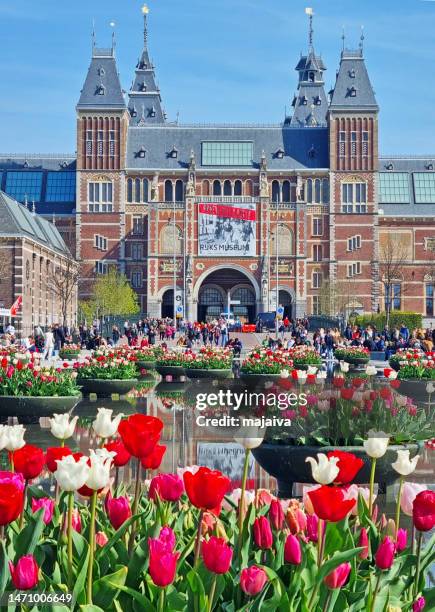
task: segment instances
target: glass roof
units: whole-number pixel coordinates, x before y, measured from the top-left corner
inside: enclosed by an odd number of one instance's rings
[[[381,172],[379,175],[379,203],[410,203],[409,178],[409,174],[405,172]]]
[[[414,187],[415,202],[418,204],[427,203],[435,203],[435,173],[427,172],[420,172],[418,173],[413,173]]]
[[[253,142],[248,142],[210,141],[202,143],[202,165],[205,166],[251,166],[253,155]]]
[[[76,181],[75,172],[48,172],[47,177],[45,201],[50,202],[74,202],[76,195]]]

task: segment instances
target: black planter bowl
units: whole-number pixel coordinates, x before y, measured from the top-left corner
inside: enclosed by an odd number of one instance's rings
[[[128,379],[124,380],[120,379],[81,379],[77,378],[77,385],[80,386],[83,393],[86,394],[94,393],[99,396],[109,397],[113,394],[124,395],[130,391],[134,386],[138,384],[138,379]]]
[[[251,451],[259,465],[269,474],[278,480],[278,495],[282,498],[288,498],[293,496],[293,483],[299,483],[316,484],[312,476],[311,464],[305,461],[307,457],[314,457],[317,461],[317,453],[326,453],[333,450],[340,450],[352,453],[364,461],[364,465],[358,473],[353,482],[355,484],[368,484],[370,480],[371,459],[365,452],[364,448],[360,446],[298,446],[264,443],[259,447]],[[381,492],[385,492],[386,486],[390,485],[399,478],[399,474],[393,469],[391,464],[397,459],[397,450],[411,450],[411,457],[419,453],[423,444],[417,443],[403,445],[393,445],[389,446],[385,455],[376,462],[375,480],[379,485]]]
[[[79,357],[80,353],[80,351],[77,351],[73,352],[69,352],[65,354],[64,355],[61,351],[59,354],[59,358],[65,360],[71,360],[69,361],[75,360]]]
[[[318,364],[313,364],[294,364],[294,368],[298,370],[301,370],[306,371],[311,367],[315,367],[318,369],[320,369],[322,367],[322,363]]]
[[[136,363],[137,368],[140,370],[144,369],[145,370],[152,370],[156,368],[156,361],[154,360],[144,361],[146,360],[138,360]]]
[[[75,396],[67,396],[61,397],[57,396],[47,397],[36,397],[31,396],[27,397],[23,396],[19,397],[15,396],[0,396],[0,417],[5,416],[33,416],[38,418],[42,416],[51,416],[55,413],[67,413],[73,410],[81,399],[81,395]]]
[[[426,390],[426,386],[431,382],[435,385],[435,381],[431,380],[409,379],[400,380],[400,387],[396,390],[402,395],[409,397],[419,404],[429,404],[429,394]],[[431,399],[435,404],[435,394],[430,394],[433,396]]]
[[[167,376],[171,376],[175,379],[179,379],[181,376],[185,376],[185,370],[183,366],[158,365],[157,363],[156,367],[156,371],[164,378]]]
[[[232,377],[232,368],[222,369],[211,369],[189,368],[185,368],[184,370],[187,377],[191,379],[227,379]]]
[[[342,360],[352,365],[357,366],[362,366],[368,364],[370,360],[370,357],[362,358],[357,358],[347,357]]]
[[[278,382],[281,378],[281,374],[271,374],[267,373],[263,374],[257,373],[244,373],[242,370],[240,374],[240,379],[248,386],[258,385],[265,384],[268,382]]]

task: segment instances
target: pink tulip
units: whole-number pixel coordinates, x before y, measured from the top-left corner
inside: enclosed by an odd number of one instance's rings
[[[104,532],[100,531],[96,533],[96,544],[101,547],[105,546],[109,540],[108,536],[104,533]]]
[[[149,573],[155,585],[164,588],[173,582],[175,577],[177,563],[180,553],[175,553],[168,550],[168,546],[166,542],[159,539],[154,539],[150,538],[148,541],[149,549]]]
[[[39,568],[33,556],[34,555],[27,555],[20,558],[15,566],[9,560],[9,566],[12,582],[17,590],[29,590],[34,588],[38,583]]]
[[[317,542],[318,540],[318,519],[317,515],[313,514],[309,514],[306,518],[307,522],[307,536],[310,542]]]
[[[74,508],[73,510],[72,517],[72,527],[76,532],[81,533],[81,529],[82,529],[80,513],[79,513],[78,509]]]
[[[412,604],[412,611],[415,612],[421,612],[424,610],[426,603],[425,598],[421,596]]]
[[[284,550],[284,558],[285,562],[294,565],[300,565],[302,558],[302,554],[300,542],[298,538],[294,534],[289,534],[286,540]]]
[[[397,532],[396,539],[396,546],[397,552],[401,552],[406,549],[407,545],[408,534],[406,529],[400,528],[399,528]]]
[[[279,531],[282,529],[285,518],[281,503],[278,499],[271,500],[271,502],[268,514],[269,519],[272,526],[275,530]]]
[[[208,541],[204,541],[202,545],[202,555],[204,564],[208,571],[217,574],[224,574],[229,571],[231,564],[233,552],[232,548],[226,543],[224,539],[213,536]]]
[[[132,515],[129,501],[127,497],[123,496],[117,498],[111,497],[109,494],[106,498],[105,505],[107,514],[110,521],[115,530],[119,529]]]
[[[378,568],[382,570],[386,570],[390,569],[392,565],[394,560],[394,556],[396,548],[395,544],[392,539],[387,535],[377,549],[375,556],[375,562]]]
[[[168,526],[165,526],[161,528],[158,539],[164,544],[169,552],[173,552],[175,548],[176,543],[176,539],[174,531]]]
[[[400,502],[402,512],[408,516],[412,516],[413,503],[415,498],[417,494],[427,489],[427,486],[415,483],[407,482],[403,484]]]
[[[50,498],[32,498],[31,505],[32,511],[33,513],[37,512],[40,508],[44,508],[43,520],[46,525],[50,523],[53,517],[55,502],[55,500]]]
[[[151,480],[149,491],[149,495],[150,499],[155,500],[157,495],[157,493],[162,500],[174,502],[179,500],[184,491],[184,484],[177,474],[159,474]]]
[[[265,516],[261,516],[256,518],[253,525],[253,532],[255,544],[261,549],[266,550],[271,548],[273,544],[273,537],[269,521]]]
[[[366,528],[362,528],[361,531],[358,544],[358,547],[363,547],[363,550],[360,552],[359,557],[362,561],[368,557],[369,553],[369,543],[368,534]]]
[[[349,575],[351,570],[351,566],[349,562],[341,564],[337,567],[324,578],[324,583],[331,589],[337,589],[342,588],[347,581]]]
[[[244,568],[241,572],[240,579],[240,585],[244,593],[250,596],[255,596],[261,592],[268,580],[267,576],[264,570],[254,565],[248,568]]]

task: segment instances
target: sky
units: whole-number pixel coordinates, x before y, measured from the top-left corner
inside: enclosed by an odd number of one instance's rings
[[[168,119],[179,117],[181,123],[280,123],[291,102],[297,83],[296,62],[308,46],[306,6],[314,8],[314,45],[317,53],[321,53],[328,69],[325,75],[326,91],[333,85],[339,62],[344,27],[347,47],[356,49],[364,25],[364,49],[367,66],[380,108],[380,153],[387,154],[435,154],[435,117],[432,109],[435,96],[434,60],[435,56],[435,0],[189,0],[149,0],[149,46]],[[113,28],[116,36],[116,55],[123,88],[128,91],[142,46],[142,1],[132,0],[0,0],[0,153],[73,153],[75,149],[75,108],[90,60],[92,23],[94,19],[98,47],[110,46]]]

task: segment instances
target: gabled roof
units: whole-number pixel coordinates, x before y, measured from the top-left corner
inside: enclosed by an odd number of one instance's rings
[[[67,257],[72,257],[70,252],[56,227],[41,216],[31,212],[23,205],[19,203],[4,192],[0,191],[0,236],[9,236],[29,238]]]
[[[109,49],[102,49],[94,47],[91,61],[86,78],[77,107],[78,110],[96,109],[121,110],[125,108],[125,103],[120,82],[113,48]]]
[[[293,102],[294,109],[293,114],[289,122],[291,126],[304,127],[310,127],[325,126],[328,109],[328,104],[324,89],[323,71],[327,69],[321,57],[316,55],[313,48],[311,47],[307,56],[302,56],[296,67],[299,74],[298,90]]]
[[[357,51],[347,50],[342,51],[340,66],[333,92],[330,107],[331,110],[350,110],[359,109],[373,111],[375,112],[379,110],[365,64],[362,49],[355,50]]]

